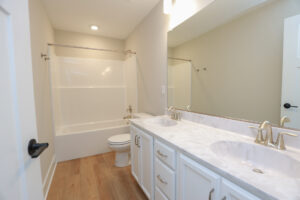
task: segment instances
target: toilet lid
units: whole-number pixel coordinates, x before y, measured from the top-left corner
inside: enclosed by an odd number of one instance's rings
[[[130,134],[122,134],[118,135],[115,135],[109,138],[108,137],[108,141],[109,143],[120,144],[125,144],[130,142]]]

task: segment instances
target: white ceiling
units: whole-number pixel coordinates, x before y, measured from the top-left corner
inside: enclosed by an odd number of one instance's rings
[[[210,4],[206,7],[201,10],[196,14],[178,26],[168,33],[168,47],[175,47],[188,41],[200,36],[201,35],[210,31],[217,27],[230,21],[248,12],[253,9],[263,5],[268,2],[275,1],[273,0],[216,0]]]
[[[51,22],[55,29],[78,32],[83,33],[100,35],[120,39],[125,39],[160,0],[42,0],[45,6],[46,10]],[[97,31],[91,31],[89,26],[93,24],[98,25],[100,29]]]

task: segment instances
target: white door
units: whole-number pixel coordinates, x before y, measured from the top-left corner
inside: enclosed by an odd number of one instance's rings
[[[178,182],[177,187],[178,185],[178,199],[181,200],[215,200],[218,198],[220,182],[220,176],[207,169],[196,162],[185,156],[181,154],[179,158],[178,178]]]
[[[153,145],[153,137],[139,130],[139,134],[138,143],[141,148],[140,151],[141,151],[140,162],[140,168],[141,178],[140,183],[143,190],[146,195],[149,199],[152,199],[153,195]]]
[[[140,156],[138,143],[138,137],[139,135],[136,128],[132,127],[131,128],[131,172],[134,178],[135,178],[138,183],[139,181],[139,167],[139,158]]]
[[[259,198],[242,189],[236,185],[224,179],[222,180],[221,189],[221,200],[260,200]]]
[[[27,152],[27,147],[28,143],[31,138],[37,138],[36,120],[34,103],[33,84],[29,25],[28,0],[0,0],[0,95],[0,164],[1,168],[0,173],[0,200],[43,200],[40,163],[39,159],[31,159]]]
[[[284,36],[283,59],[283,64],[282,87],[281,115],[282,116],[288,116],[291,120],[291,122],[285,124],[286,127],[295,128],[300,128],[300,14],[286,19],[284,23]]]

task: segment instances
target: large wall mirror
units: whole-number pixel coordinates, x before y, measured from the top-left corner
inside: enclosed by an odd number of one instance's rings
[[[217,116],[260,122],[267,120],[279,126],[281,117],[286,116],[290,117],[290,122],[284,124],[287,128],[300,129],[300,0],[231,0],[227,1],[221,0],[214,0],[191,17],[168,32],[168,106],[173,106],[180,109]]]

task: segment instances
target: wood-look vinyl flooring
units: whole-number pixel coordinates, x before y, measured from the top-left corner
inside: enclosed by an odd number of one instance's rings
[[[111,152],[94,156],[83,158],[58,163],[55,172],[48,195],[47,200],[146,200],[147,198],[144,194],[131,174],[130,167],[131,166],[120,168],[114,166],[114,153]]]

